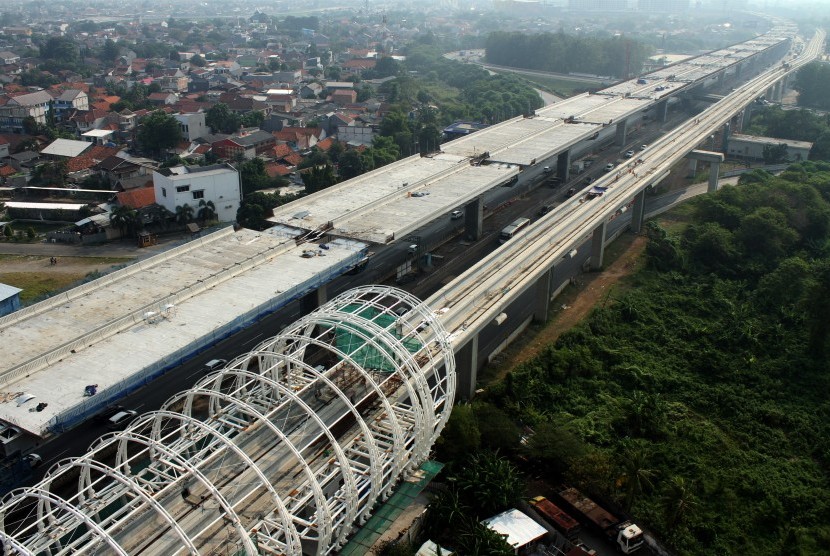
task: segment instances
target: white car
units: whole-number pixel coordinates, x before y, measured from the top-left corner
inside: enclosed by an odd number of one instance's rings
[[[624,153],[625,158],[631,158],[634,156],[634,152],[633,150],[629,150]]]
[[[107,425],[112,430],[119,430],[124,428],[137,416],[137,412],[134,410],[122,410],[111,417],[108,421]]]
[[[463,212],[459,210],[456,210],[451,212],[451,220],[457,220],[463,218]]]
[[[607,172],[609,172],[615,168],[615,166],[613,163],[609,163],[605,166],[604,170]]]

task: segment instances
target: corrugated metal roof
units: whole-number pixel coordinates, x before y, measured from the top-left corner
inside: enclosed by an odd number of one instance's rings
[[[506,542],[515,548],[520,548],[547,534],[547,530],[527,515],[516,509],[511,509],[481,522],[491,529],[502,535],[506,535]]]
[[[91,147],[92,143],[84,141],[79,141],[64,139],[57,139],[41,151],[41,154],[48,155],[68,157],[75,157],[80,155],[87,149]]]

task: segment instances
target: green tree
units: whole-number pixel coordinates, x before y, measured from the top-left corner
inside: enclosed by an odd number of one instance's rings
[[[205,67],[207,64],[205,58],[198,54],[195,54],[188,59],[189,63],[195,66],[200,67]]]
[[[180,205],[175,208],[176,221],[181,224],[186,224],[192,221],[193,217],[194,209],[189,204],[185,203],[184,205]]]
[[[45,59],[64,64],[75,64],[78,60],[78,47],[70,37],[61,36],[50,37],[41,48],[41,57]]]
[[[654,488],[654,480],[657,474],[655,470],[649,467],[648,459],[642,447],[636,446],[628,446],[621,458],[621,467],[620,474],[617,480],[617,486],[622,490],[625,509],[630,510],[635,500],[641,494]]]
[[[341,156],[338,168],[339,176],[344,180],[350,179],[365,173],[368,169],[364,158],[360,152],[354,149],[352,149],[347,151]]]
[[[204,223],[206,223],[215,219],[217,214],[215,205],[213,201],[201,199],[198,205],[199,207],[197,215],[200,220]]]
[[[223,103],[217,103],[208,110],[205,117],[206,123],[214,133],[230,133],[238,129],[241,122],[240,117],[236,114],[231,112],[227,104]]]
[[[141,126],[137,135],[138,140],[142,147],[151,152],[159,153],[176,145],[181,141],[182,137],[181,129],[178,121],[173,117],[160,110],[151,114],[142,120]]]
[[[457,544],[460,553],[466,556],[512,556],[514,552],[513,548],[506,542],[505,537],[474,519],[468,519],[465,527],[463,527],[457,537]]]
[[[473,409],[481,436],[481,443],[484,448],[504,453],[518,449],[521,436],[521,431],[506,412],[491,404],[483,402],[473,403]]]
[[[112,62],[118,57],[120,53],[120,49],[116,42],[111,39],[106,39],[105,44],[101,47],[100,56],[101,60],[108,62]]]
[[[134,221],[137,214],[134,210],[127,206],[122,205],[115,208],[110,214],[110,223],[119,229],[121,238],[123,238],[127,236],[126,230],[131,226]]]
[[[663,513],[663,518],[666,528],[670,531],[674,531],[683,523],[689,519],[696,509],[698,505],[693,489],[683,476],[672,476],[668,481],[661,497],[661,505]]]
[[[485,515],[491,515],[510,508],[520,499],[524,492],[524,478],[516,467],[505,457],[501,456],[496,453],[487,451],[476,453],[466,461],[457,474],[457,484],[463,499],[470,506],[476,505],[480,514]]]
[[[788,160],[788,146],[783,143],[774,146],[768,144],[763,146],[763,152],[762,156],[765,164],[776,164],[784,162]]]
[[[478,450],[481,442],[481,437],[472,407],[468,404],[457,404],[453,407],[451,415],[439,438],[435,444],[442,461],[459,461]]]

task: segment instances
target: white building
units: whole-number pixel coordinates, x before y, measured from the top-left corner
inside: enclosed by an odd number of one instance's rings
[[[153,181],[157,203],[173,213],[176,213],[176,207],[187,205],[193,208],[194,218],[198,211],[200,201],[213,202],[218,220],[223,222],[234,221],[241,202],[242,194],[239,173],[230,164],[217,164],[212,166],[196,167],[184,166],[161,169],[153,172]]]
[[[173,117],[179,122],[183,137],[188,141],[192,141],[200,138],[210,133],[210,129],[206,126],[205,119],[206,116],[204,112],[197,112],[195,113],[184,113],[174,114]]]
[[[787,148],[787,161],[795,161],[808,160],[810,151],[814,143],[804,141],[737,134],[731,134],[728,140],[727,156],[731,158],[739,158],[753,160],[764,160],[764,147],[774,148],[785,144]]]

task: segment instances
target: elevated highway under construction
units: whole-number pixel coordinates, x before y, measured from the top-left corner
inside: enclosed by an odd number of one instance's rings
[[[0,508],[3,548],[11,554],[217,554],[231,547],[243,554],[335,554],[355,525],[364,521],[375,502],[388,496],[397,481],[423,462],[448,416],[454,398],[472,396],[479,364],[478,336],[489,327],[512,327],[511,304],[531,291],[537,300],[537,318],[544,319],[552,289],[551,271],[576,242],[592,239],[591,265],[601,267],[608,219],[630,205],[634,229],[641,227],[644,190],[661,179],[671,167],[771,87],[820,53],[825,34],[819,32],[797,57],[780,64],[795,30],[778,26],[773,33],[755,40],[750,58],[763,52],[775,66],[749,81],[600,180],[605,193],[592,201],[579,196],[555,209],[424,302],[392,287],[363,287],[337,297],[169,401],[161,410],[143,415],[124,430],[104,436],[84,456],[61,461],[35,487],[9,492]],[[516,120],[515,133],[504,123],[444,146],[446,156],[470,157],[469,167],[497,166],[489,181],[542,172],[543,162],[555,158],[559,172],[567,172],[568,139],[532,144],[513,137],[533,132],[531,118]],[[335,236],[355,224],[348,212],[321,198],[305,199],[274,214],[275,223],[304,229],[292,242],[299,249],[323,250],[302,245],[320,234]],[[373,202],[378,211],[360,214],[364,235],[349,240],[394,241],[400,236],[380,216],[390,207],[423,197],[444,178],[454,180],[456,159],[448,158],[437,179],[426,176],[402,183],[397,191],[381,191]],[[430,218],[436,206],[401,212],[401,230],[413,225],[409,215],[422,209]],[[586,141],[605,127],[583,122],[577,126]],[[563,119],[551,118],[552,128],[578,125],[578,112]],[[663,80],[681,90],[676,71]],[[627,89],[608,96],[615,103],[626,97]],[[617,122],[613,133],[625,135],[626,122]],[[474,227],[476,210],[468,206],[468,224]],[[731,61],[718,69],[741,67],[741,62]],[[78,487],[66,493],[66,476]],[[659,106],[665,95],[650,100]],[[471,189],[455,198],[474,195]]]

